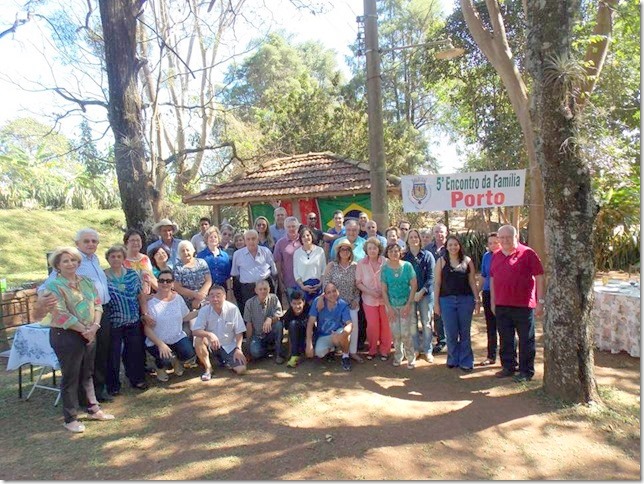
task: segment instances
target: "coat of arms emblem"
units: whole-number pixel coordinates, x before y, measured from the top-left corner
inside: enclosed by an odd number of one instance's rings
[[[431,197],[431,191],[429,187],[425,178],[418,178],[412,180],[412,189],[410,194],[412,199],[416,204],[420,205],[427,199]]]

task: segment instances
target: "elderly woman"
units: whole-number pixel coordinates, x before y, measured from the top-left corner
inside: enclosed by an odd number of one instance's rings
[[[435,261],[433,255],[428,250],[423,249],[421,235],[417,229],[409,229],[406,239],[407,249],[402,259],[411,264],[416,274],[417,282],[417,291],[414,295],[414,304],[412,308],[412,319],[415,323],[413,334],[415,349],[419,354],[419,358],[423,358],[430,363],[434,362],[432,342],[433,336],[432,323],[434,296],[433,292],[434,286],[434,275]],[[421,323],[422,331],[422,343],[418,333],[418,323]]]
[[[143,391],[148,388],[145,379],[144,363],[145,359],[141,323],[142,317],[149,325],[153,322],[145,311],[147,298],[143,290],[141,279],[135,270],[123,267],[126,256],[126,249],[121,245],[115,245],[108,249],[105,256],[110,267],[105,270],[110,298],[108,305],[108,322],[111,326],[111,350],[108,362],[107,381],[107,391],[112,395],[119,395],[121,385],[119,376],[122,359],[125,369],[125,373],[132,387]]]
[[[446,252],[438,261],[436,265],[434,305],[434,312],[442,318],[445,329],[448,353],[447,358],[447,368],[460,367],[462,371],[471,372],[473,368],[473,354],[470,335],[473,310],[479,310],[478,292],[475,275],[475,270],[472,260],[464,255],[460,241],[453,234],[446,238]]]
[[[254,229],[258,232],[259,240],[259,245],[269,248],[271,251],[274,249],[275,243],[269,229],[270,224],[267,218],[263,216],[258,216],[255,220],[254,225]]]
[[[208,291],[212,283],[209,267],[205,260],[195,257],[195,252],[194,247],[190,241],[183,240],[178,247],[179,260],[173,270],[173,274],[175,281],[175,289],[183,298],[187,306],[191,309],[198,309],[207,297]],[[187,332],[191,333],[192,321]]]
[[[123,241],[126,248],[126,256],[123,265],[125,268],[135,270],[141,279],[143,287],[143,291],[147,294],[151,293],[150,289],[153,288],[156,290],[156,279],[153,273],[153,268],[149,257],[140,252],[143,246],[144,236],[142,232],[137,229],[130,229],[124,234]]]
[[[167,369],[173,369],[176,376],[183,376],[184,369],[183,362],[194,361],[196,354],[191,341],[182,328],[183,323],[195,318],[198,312],[197,310],[190,311],[183,298],[174,293],[174,278],[171,270],[162,270],[158,277],[159,288],[157,292],[147,303],[147,312],[154,321],[154,325],[145,325],[144,330],[146,337],[146,349],[155,359],[157,379],[163,382],[168,381]]]
[[[367,339],[369,343],[369,351],[366,358],[371,361],[379,352],[381,361],[388,361],[392,338],[382,293],[381,276],[382,267],[385,263],[385,258],[381,255],[383,248],[380,240],[376,237],[370,237],[365,244],[367,256],[357,263],[356,274],[356,287],[361,290],[363,307],[367,323]]]
[[[358,338],[358,315],[360,299],[360,292],[356,285],[356,269],[357,265],[354,260],[352,245],[348,239],[338,241],[335,245],[336,253],[336,259],[328,263],[323,276],[323,288],[329,282],[333,283],[339,292],[340,298],[344,300],[350,307],[350,316],[353,323],[350,338],[350,357],[359,363],[364,360],[357,354]],[[323,298],[318,298],[318,310],[322,310]]]
[[[158,277],[158,274],[163,270],[172,270],[168,263],[170,256],[169,252],[163,247],[158,247],[153,249],[150,253],[149,257],[152,265],[154,278]]]
[[[180,243],[178,248],[179,260],[176,266],[173,270],[173,274],[176,282],[175,287],[176,292],[183,296],[185,303],[192,309],[198,309],[207,296],[208,291],[212,283],[209,267],[205,260],[195,257],[195,252],[194,247],[190,241],[185,240]]]
[[[305,298],[305,302],[309,303],[321,293],[321,280],[326,267],[326,259],[324,251],[321,247],[314,244],[314,236],[313,231],[308,227],[304,226],[300,229],[299,240],[302,246],[295,250],[293,257],[293,270],[294,278]]]
[[[65,429],[78,433],[85,431],[85,426],[77,420],[79,402],[78,397],[78,389],[82,386],[89,404],[87,412],[90,419],[99,420],[112,420],[114,416],[103,412],[97,402],[92,377],[94,366],[96,333],[100,327],[102,312],[101,300],[91,279],[78,275],[77,270],[81,261],[81,253],[75,247],[62,247],[57,249],[50,255],[49,264],[57,270],[57,276],[46,283],[44,295],[51,294],[55,295],[57,300],[52,312],[50,327],[50,343],[60,363],[62,375],[61,389]]]
[[[413,325],[411,315],[413,302],[417,287],[416,275],[411,264],[401,260],[401,248],[397,242],[390,242],[386,249],[387,262],[383,266],[381,273],[381,280],[383,296],[394,342],[394,355],[393,366],[400,366],[404,355],[407,359],[407,369],[414,369],[416,360],[413,339]]]

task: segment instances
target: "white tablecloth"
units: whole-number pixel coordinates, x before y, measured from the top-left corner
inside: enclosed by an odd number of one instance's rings
[[[627,282],[619,281],[610,281],[605,285],[596,282],[594,289],[595,300],[591,314],[595,324],[594,333],[595,344],[599,349],[616,353],[627,351],[631,356],[640,357],[640,290],[639,285],[633,286]]]
[[[61,369],[56,356],[49,342],[49,336],[50,328],[41,326],[38,322],[18,327],[14,336],[13,342],[7,366],[7,370],[14,370],[25,364],[29,363],[33,365],[44,366],[49,366],[56,370]]]

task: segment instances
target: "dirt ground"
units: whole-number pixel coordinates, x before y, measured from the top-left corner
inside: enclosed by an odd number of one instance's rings
[[[500,366],[477,368],[469,375],[446,367],[444,352],[431,365],[421,360],[414,371],[378,361],[355,364],[352,373],[342,372],[339,364],[308,361],[295,369],[275,365],[271,359],[254,363],[247,375],[239,377],[220,368],[211,382],[201,383],[198,369],[192,369],[164,384],[150,378],[151,388],[141,393],[128,389],[104,408],[118,417],[114,422],[87,422],[87,432],[76,436],[62,428],[62,413],[51,392],[37,391],[28,402],[17,398],[17,371],[0,374],[1,479],[110,479],[214,479],[237,480],[280,479],[346,480],[351,479],[439,479],[443,480],[526,479],[640,480],[640,360],[627,355],[596,352],[596,373],[605,407],[564,406],[544,395],[541,389],[543,371],[542,338],[539,332],[536,380],[522,384],[492,377]],[[485,330],[483,318],[476,316],[472,328],[476,362],[484,358]]]

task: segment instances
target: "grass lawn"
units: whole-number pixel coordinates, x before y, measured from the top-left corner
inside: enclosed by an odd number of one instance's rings
[[[0,278],[7,278],[8,289],[22,285],[27,282],[39,282],[47,277],[46,254],[58,246],[65,245],[74,245],[73,237],[80,228],[91,227],[97,230],[102,238],[98,253],[102,261],[104,251],[111,245],[122,241],[125,218],[122,210],[72,210],[56,211],[15,209],[17,210],[0,210],[0,225],[3,229],[0,233]],[[107,267],[107,263],[103,261],[103,266]]]

